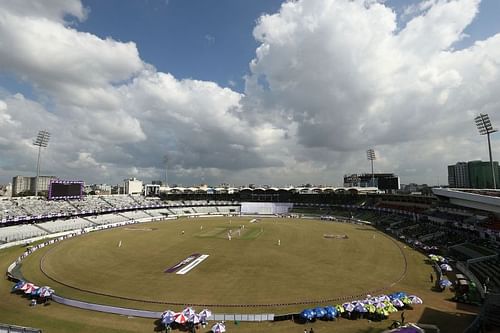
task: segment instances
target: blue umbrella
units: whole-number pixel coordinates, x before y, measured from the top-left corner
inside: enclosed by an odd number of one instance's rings
[[[315,313],[316,318],[323,318],[327,314],[326,310],[322,307],[318,307],[313,309]]]
[[[26,281],[22,280],[20,280],[13,286],[12,291],[19,290],[26,284]]]
[[[407,297],[407,293],[400,291],[401,292],[396,292],[390,295],[389,296],[389,297],[392,301],[394,298],[400,299],[406,297]],[[393,297],[390,296],[392,295]]]
[[[326,317],[329,319],[333,319],[338,316],[338,312],[336,308],[332,306],[327,306],[323,309],[326,311]]]
[[[165,325],[172,324],[170,323],[174,322],[176,313],[174,311],[168,310],[164,312],[163,312],[161,316],[162,320],[162,324],[163,322]]]
[[[361,313],[363,313],[367,312],[367,310],[364,304],[362,303],[357,303],[354,309],[354,311]]]
[[[310,309],[305,309],[300,313],[300,317],[309,321],[313,320],[315,318],[315,314],[314,310]]]
[[[448,280],[444,279],[443,279],[439,281],[439,285],[444,288],[445,287],[450,287],[452,284],[452,282]]]

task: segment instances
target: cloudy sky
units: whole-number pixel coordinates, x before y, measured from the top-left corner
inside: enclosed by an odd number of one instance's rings
[[[447,165],[463,160],[488,159],[486,138],[478,135],[473,119],[477,113],[488,113],[496,125],[500,126],[500,2],[496,0],[384,0],[299,0],[286,2],[275,0],[23,0],[0,1],[0,183],[7,183],[16,175],[35,175],[37,149],[31,144],[38,131],[44,128],[53,134],[42,156],[42,174],[55,175],[63,179],[81,179],[88,183],[115,183],[133,176],[147,181],[164,178],[164,155],[168,156],[168,182],[187,185],[203,183],[214,185],[224,182],[239,185],[251,183],[281,185],[307,183],[341,185],[344,173],[370,172],[365,150],[372,147],[376,151],[375,172],[396,172],[404,183],[447,184]],[[500,134],[492,134],[493,158],[500,159]]]

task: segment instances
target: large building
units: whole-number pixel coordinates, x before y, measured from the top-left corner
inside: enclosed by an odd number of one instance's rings
[[[471,161],[467,162],[459,162],[454,165],[448,165],[448,183],[450,188],[469,188],[480,189],[493,188],[493,176],[491,170],[491,166],[489,162],[479,161]],[[500,181],[500,171],[498,162],[494,161],[493,164],[497,186],[497,188]]]
[[[24,194],[30,195],[34,195],[35,191],[36,177],[14,176],[12,183],[12,196],[16,196]],[[54,176],[38,176],[38,192],[48,192],[49,186],[51,179],[58,179]]]
[[[448,181],[449,187],[454,188],[466,188],[470,186],[469,174],[468,169],[468,162],[459,162],[454,165],[448,165]]]
[[[142,181],[135,178],[130,178],[132,179],[128,179],[124,180],[124,194],[142,194],[143,192],[143,183]]]
[[[380,190],[387,191],[392,191],[399,190],[400,186],[400,181],[399,177],[391,173],[374,173],[372,182],[372,174],[353,174],[344,176],[344,187],[376,187]]]

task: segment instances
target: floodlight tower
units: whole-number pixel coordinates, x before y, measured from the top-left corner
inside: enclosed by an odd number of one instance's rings
[[[498,129],[493,128],[493,127],[488,114],[479,114],[479,115],[475,117],[475,122],[481,136],[482,135],[487,135],[488,146],[489,152],[490,165],[493,179],[493,188],[496,189],[496,179],[492,156],[490,138],[490,134],[498,131]]]
[[[163,160],[165,167],[165,186],[168,186],[168,156],[166,155],[164,155]]]
[[[371,163],[372,183],[372,187],[373,187],[375,183],[374,180],[374,171],[373,162],[376,158],[375,152],[374,149],[368,149],[367,152],[367,159],[372,162]]]
[[[33,145],[38,146],[37,171],[36,169],[35,191],[35,196],[38,196],[38,182],[39,176],[40,166],[41,148],[46,148],[48,145],[50,134],[48,131],[44,130],[40,130],[36,138],[33,142]]]

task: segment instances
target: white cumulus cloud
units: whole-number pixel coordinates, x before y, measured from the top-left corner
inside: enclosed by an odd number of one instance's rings
[[[257,20],[253,33],[258,43],[254,59],[249,59],[249,72],[245,79],[245,90],[242,94],[213,82],[179,78],[157,70],[140,58],[139,46],[133,41],[119,41],[79,31],[77,23],[93,13],[78,0],[24,1],[7,0],[0,3],[0,72],[33,87],[33,97],[0,88],[0,180],[4,181],[17,174],[33,174],[36,153],[31,141],[39,129],[48,129],[53,135],[43,158],[42,172],[69,178],[80,178],[90,182],[116,182],[128,176],[162,179],[163,155],[169,155],[170,179],[188,184],[204,181],[215,184],[219,182],[285,184],[305,182],[339,184],[344,173],[369,171],[364,150],[372,147],[377,151],[376,171],[396,172],[406,181],[445,183],[446,165],[461,160],[487,158],[485,144],[474,128],[473,116],[481,111],[489,113],[494,123],[500,124],[500,61],[500,35],[494,35],[465,49],[455,50],[453,46],[463,38],[466,27],[475,19],[480,7],[480,0],[431,0],[405,10],[405,24],[399,27],[397,13],[383,1],[343,0],[301,0],[284,2],[278,12],[263,15]],[[494,155],[499,156],[498,145],[494,146]]]

